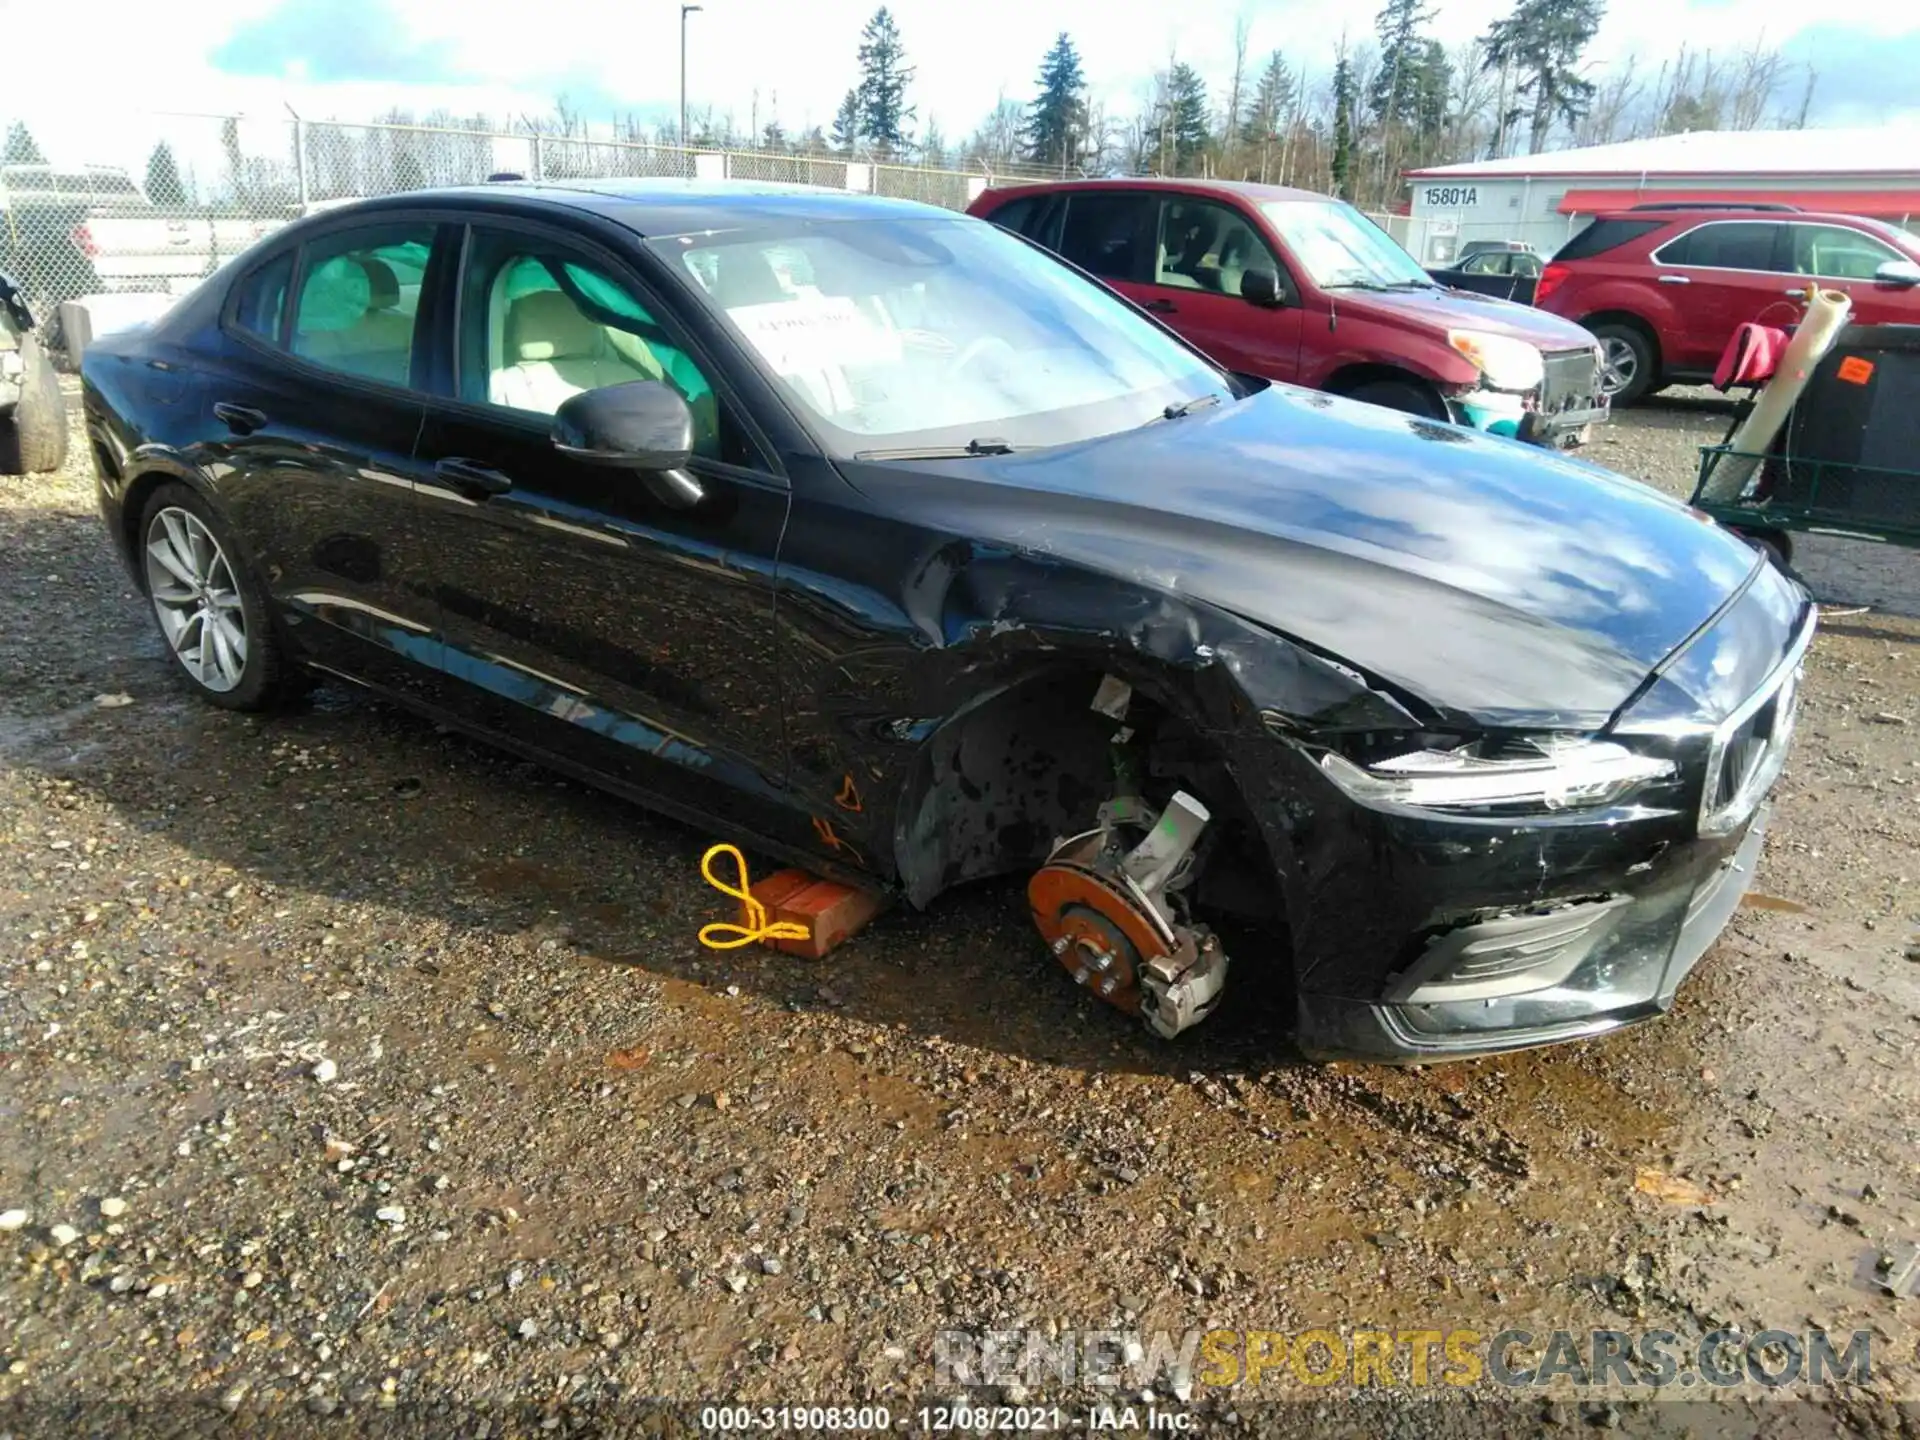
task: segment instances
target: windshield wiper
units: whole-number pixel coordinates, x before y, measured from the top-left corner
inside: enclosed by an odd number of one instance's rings
[[[1172,420],[1182,418],[1198,410],[1220,404],[1222,398],[1218,393],[1210,392],[1183,402],[1171,403],[1164,408],[1162,415],[1165,420]]]
[[[995,438],[976,438],[963,445],[891,449],[878,449],[855,452],[853,459],[861,461],[895,461],[964,458],[1015,453],[1015,447],[1003,440]]]
[[[1373,291],[1384,291],[1391,287],[1377,281],[1369,279],[1357,279],[1326,284],[1321,287],[1328,290],[1343,289],[1357,289]]]

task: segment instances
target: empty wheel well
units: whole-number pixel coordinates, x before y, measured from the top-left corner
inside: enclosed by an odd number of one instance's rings
[[[1223,748],[1191,723],[1178,676],[1129,676],[1134,691],[1122,722],[1090,708],[1106,670],[1092,665],[1045,671],[996,693],[953,717],[928,741],[898,810],[895,845],[901,881],[914,905],[923,906],[952,886],[996,875],[1029,871],[1044,863],[1058,839],[1092,828],[1101,802],[1130,789],[1158,807],[1180,788],[1200,799],[1212,816],[1203,839],[1193,901],[1242,922],[1276,928],[1283,918],[1264,837],[1248,810]]]

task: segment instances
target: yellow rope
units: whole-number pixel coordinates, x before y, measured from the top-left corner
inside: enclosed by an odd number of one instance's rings
[[[703,856],[701,867],[704,878],[716,889],[741,901],[745,907],[747,923],[715,922],[702,927],[697,938],[704,947],[717,950],[735,949],[758,941],[781,939],[808,940],[812,934],[806,925],[789,921],[769,923],[765,906],[752,895],[746,861],[741,851],[733,845],[722,843],[710,847]],[[731,856],[738,870],[738,885],[729,885],[715,875],[712,862],[721,855]]]

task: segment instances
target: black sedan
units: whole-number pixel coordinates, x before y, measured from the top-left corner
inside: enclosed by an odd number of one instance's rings
[[[350,681],[703,828],[924,906],[953,885],[1018,873],[1045,945],[1073,979],[1167,1036],[1194,1025],[1238,987],[1284,995],[1308,1053],[1439,1059],[1589,1035],[1661,1012],[1735,906],[1760,849],[1766,795],[1784,760],[1813,612],[1805,594],[1754,551],[1678,504],[1589,466],[1453,426],[1227,374],[1101,285],[992,225],[915,205],[807,189],[587,181],[415,193],[339,208],[276,232],[149,329],[88,347],[84,394],[104,516],[187,683],[215,705],[256,710],[289,700],[317,673]]]

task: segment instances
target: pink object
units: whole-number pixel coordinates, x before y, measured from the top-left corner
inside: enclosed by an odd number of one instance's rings
[[[1765,382],[1773,375],[1789,341],[1789,334],[1780,328],[1749,322],[1740,325],[1733,333],[1714,372],[1712,383],[1716,389],[1724,391],[1735,385],[1756,386]]]

